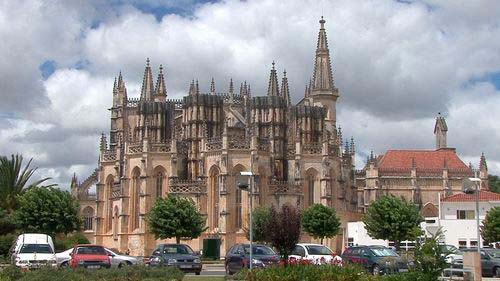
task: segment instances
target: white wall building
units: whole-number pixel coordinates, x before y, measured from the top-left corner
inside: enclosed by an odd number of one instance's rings
[[[425,221],[421,224],[421,228],[428,234],[434,234],[440,226],[444,234],[444,243],[452,245],[461,248],[475,247],[477,243],[476,203],[476,194],[471,194],[459,193],[447,197],[441,198],[439,204],[439,209],[436,216],[428,215],[425,217]],[[348,223],[347,235],[348,239],[348,246],[361,245],[383,245],[385,246],[392,245],[389,241],[373,239],[368,235],[363,222],[352,222]],[[492,208],[500,205],[500,194],[487,191],[481,189],[479,199],[479,216],[481,225],[488,211]],[[406,243],[402,242],[400,247],[409,249],[413,247],[414,243],[410,242]],[[480,243],[484,246],[486,246],[481,238]],[[434,212],[424,212],[425,213],[431,214]]]

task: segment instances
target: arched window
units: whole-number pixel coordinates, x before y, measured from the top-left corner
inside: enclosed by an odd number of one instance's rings
[[[114,220],[113,227],[113,236],[114,240],[117,240],[118,238],[118,231],[119,213],[118,208],[119,207],[115,206],[114,211],[113,222]]]
[[[219,169],[215,167],[210,170],[209,185],[209,200],[208,204],[209,204],[208,208],[209,216],[209,226],[212,230],[218,227],[219,217],[219,192],[220,182]]]
[[[106,231],[111,231],[112,229],[112,215],[113,217],[112,210],[112,202],[113,204],[112,197],[112,192],[114,180],[113,177],[110,177],[107,182],[106,189],[106,193],[105,191],[106,196],[105,201],[107,205],[106,207],[107,219]]]
[[[82,213],[83,213],[83,230],[86,231],[91,231],[93,230],[93,226],[94,210],[89,206],[85,208],[84,209]]]
[[[236,188],[236,198],[235,211],[236,215],[235,220],[235,225],[236,229],[241,229],[242,227],[242,191],[238,188]]]
[[[133,174],[132,185],[132,196],[131,194],[132,200],[131,199],[132,207],[132,228],[133,230],[139,228],[140,220],[140,215],[139,217],[140,209],[140,188],[139,173],[137,172]]]
[[[307,206],[310,206],[314,204],[314,196],[315,190],[314,185],[315,181],[314,178],[310,176],[308,179],[307,183],[308,187],[307,186],[308,190]]]
[[[163,181],[164,177],[162,172],[158,172],[158,174],[156,176],[156,197],[158,198],[162,197],[163,193]]]

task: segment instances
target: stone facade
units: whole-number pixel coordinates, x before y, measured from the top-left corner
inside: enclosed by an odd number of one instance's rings
[[[316,51],[313,78],[306,88],[304,98],[294,106],[291,102],[286,71],[280,82],[273,62],[266,95],[252,96],[250,85],[245,82],[236,90],[231,79],[227,93],[217,93],[213,79],[208,93],[201,93],[197,81],[192,81],[186,95],[181,99],[169,99],[161,65],[155,85],[148,58],[144,74],[140,99],[129,98],[121,72],[114,85],[109,142],[104,134],[101,139],[99,163],[95,173],[81,185],[75,178],[72,187],[73,192],[80,200],[88,235],[93,242],[124,251],[129,249],[132,255],[148,255],[158,242],[150,233],[144,219],[157,197],[182,196],[192,198],[207,219],[208,230],[198,239],[183,242],[190,244],[194,249],[200,249],[204,238],[217,237],[221,239],[221,255],[233,244],[246,240],[244,229],[248,227],[249,196],[253,197],[254,206],[280,206],[288,202],[302,209],[316,202],[333,207],[340,213],[344,227],[346,222],[359,219],[357,196],[354,175],[355,141],[343,141],[341,130],[336,123],[336,103],[340,93],[334,84],[324,22],[321,18]],[[242,180],[241,171],[250,171],[254,174],[255,190],[250,194],[236,189],[236,182]],[[326,241],[334,248],[342,250],[343,236]],[[95,184],[95,198],[89,190]]]

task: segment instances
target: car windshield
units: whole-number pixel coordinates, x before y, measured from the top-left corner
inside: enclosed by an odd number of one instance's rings
[[[456,246],[450,245],[441,245],[441,250],[446,254],[453,254],[460,255],[463,253],[455,247]]]
[[[392,250],[388,248],[372,248],[371,250],[374,255],[378,257],[382,257],[397,256],[397,254]]]
[[[308,245],[306,246],[305,246],[307,250],[310,255],[332,255],[333,253],[330,249],[324,246],[320,245]]]
[[[252,254],[255,255],[276,255],[276,253],[270,248],[266,246],[260,245],[252,245]],[[245,254],[250,254],[250,246],[248,245],[244,245],[245,250]]]
[[[186,245],[165,245],[162,253],[171,255],[174,254],[194,254],[193,250],[189,247]]]
[[[493,249],[489,250],[486,250],[486,253],[490,255],[491,257],[496,259],[500,259],[500,249]]]
[[[106,253],[103,247],[95,246],[87,246],[83,247],[79,247],[76,249],[76,253],[78,254],[89,255],[106,255]]]
[[[49,254],[53,254],[53,251],[50,245],[46,244],[23,244],[19,252],[20,253],[38,253]]]

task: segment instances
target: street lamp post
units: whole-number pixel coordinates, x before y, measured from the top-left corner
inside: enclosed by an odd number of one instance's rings
[[[476,177],[477,178],[469,178],[470,181],[474,183],[475,187],[476,199],[476,217],[477,237],[477,252],[480,253],[480,227],[479,210],[479,206],[480,190],[479,186],[480,186],[481,179]]]
[[[237,184],[239,189],[250,192],[249,193],[250,199],[250,208],[249,229],[249,249],[250,253],[249,260],[249,266],[250,272],[253,268],[253,235],[253,195],[254,177],[253,173],[251,171],[249,172],[241,172],[240,174],[243,176],[249,176],[249,183],[243,183],[241,182]]]

